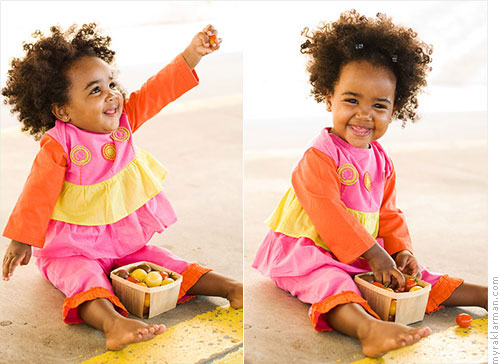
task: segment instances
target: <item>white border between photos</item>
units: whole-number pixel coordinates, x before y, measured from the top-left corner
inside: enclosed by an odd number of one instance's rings
[[[488,93],[488,203],[488,230],[489,252],[488,256],[489,286],[489,299],[488,320],[489,324],[488,337],[488,363],[495,364],[500,362],[499,328],[499,322],[498,317],[500,296],[499,281],[500,263],[499,242],[500,234],[497,220],[498,216],[497,205],[500,201],[500,192],[498,188],[499,183],[498,178],[498,171],[500,156],[495,138],[500,131],[498,114],[495,110],[498,103],[499,91],[498,93],[499,71],[500,58],[499,60],[498,34],[500,34],[500,28],[498,20],[500,13],[499,1],[488,1],[488,80],[489,84]]]

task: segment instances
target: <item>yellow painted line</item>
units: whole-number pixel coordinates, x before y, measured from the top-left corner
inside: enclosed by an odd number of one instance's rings
[[[218,307],[217,309],[207,312],[168,328],[164,333],[149,341],[133,344],[120,351],[109,351],[85,361],[80,364],[107,364],[112,363],[129,364],[153,364],[202,363],[227,352],[228,360],[233,360],[232,350],[242,346],[243,336],[243,313],[241,309],[226,308]],[[231,364],[242,363],[241,361],[227,361]],[[222,361],[220,363],[227,363]]]
[[[459,364],[462,363],[487,363],[488,327],[488,317],[473,320],[471,326],[466,329],[455,326],[438,333],[432,334],[413,345],[394,350],[377,359],[367,358],[351,363],[352,364],[402,364],[451,363]]]
[[[239,349],[233,352],[231,352],[227,354],[222,358],[221,359],[210,362],[210,364],[242,364],[243,362],[243,348],[240,347]]]

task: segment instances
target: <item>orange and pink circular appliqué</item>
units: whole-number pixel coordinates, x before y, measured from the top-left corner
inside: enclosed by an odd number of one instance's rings
[[[114,161],[116,158],[116,148],[114,144],[110,142],[105,144],[104,144],[101,149],[101,152],[104,158],[109,161]]]

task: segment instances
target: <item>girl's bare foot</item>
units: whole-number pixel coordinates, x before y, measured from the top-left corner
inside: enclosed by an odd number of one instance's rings
[[[106,339],[106,346],[108,350],[120,350],[126,347],[130,344],[138,342],[151,340],[158,335],[163,333],[166,329],[165,325],[149,325],[141,321],[120,317],[116,317],[109,326],[105,328],[104,332]]]
[[[243,307],[243,287],[242,283],[236,281],[228,291],[228,293],[226,297],[230,302],[231,307],[238,309]]]
[[[377,320],[372,320],[365,325],[360,325],[358,336],[362,346],[363,355],[370,357],[379,357],[391,350],[414,344],[421,339],[430,335],[431,331],[429,327],[421,328],[414,328],[396,323]]]

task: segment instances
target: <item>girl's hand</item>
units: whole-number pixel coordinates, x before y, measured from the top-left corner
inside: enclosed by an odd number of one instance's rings
[[[183,55],[190,68],[194,69],[197,64],[198,64],[202,57],[220,48],[220,44],[222,41],[222,39],[217,37],[218,32],[213,26],[209,24],[200,32],[196,34],[192,41],[184,51]]]
[[[419,279],[421,278],[421,274],[418,263],[417,259],[413,255],[412,253],[407,250],[399,251],[395,256],[395,261],[397,266],[400,271],[406,274]]]
[[[2,276],[4,281],[8,281],[12,276],[15,269],[18,265],[27,265],[31,257],[31,253],[32,249],[31,246],[11,239],[11,242],[5,253],[3,261],[2,272]]]
[[[395,262],[392,258],[379,244],[375,244],[362,255],[363,257],[367,259],[371,269],[373,270],[375,280],[398,291],[404,290],[405,282],[405,277],[397,268]]]

